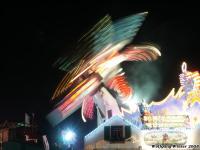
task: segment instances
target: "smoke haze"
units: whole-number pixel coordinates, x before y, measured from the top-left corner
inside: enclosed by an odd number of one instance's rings
[[[134,62],[134,64],[132,63],[128,63],[123,65],[123,68],[126,74],[127,80],[128,80],[130,85],[133,87],[134,93],[133,100],[137,102],[141,101],[143,99],[147,102],[151,101],[157,94],[160,88],[162,83],[162,79],[160,66],[159,63],[155,62]]]

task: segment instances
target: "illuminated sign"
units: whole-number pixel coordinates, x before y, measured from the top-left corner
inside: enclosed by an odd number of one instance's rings
[[[187,137],[185,133],[178,131],[162,131],[156,130],[158,131],[155,131],[151,132],[153,131],[147,132],[144,136],[144,140],[145,144],[149,145],[162,144],[185,144],[187,141]]]
[[[164,116],[154,116],[150,115],[148,116],[144,116],[143,120],[144,120],[145,125],[150,128],[168,128],[172,127],[170,128],[181,127],[189,127],[189,123],[190,123],[189,117],[184,115],[172,115],[166,116],[168,115]]]

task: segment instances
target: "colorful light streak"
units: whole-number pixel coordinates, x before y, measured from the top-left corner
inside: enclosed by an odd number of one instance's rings
[[[120,99],[125,100],[130,100],[132,98],[133,92],[132,87],[129,86],[128,83],[125,78],[123,74],[119,75],[118,75],[109,80],[107,84],[108,88],[112,89],[119,93],[119,95]]]
[[[112,23],[110,16],[106,16],[101,20],[87,33],[78,41],[77,50],[78,52],[76,56],[73,56],[69,59],[59,59],[57,63],[60,69],[67,71],[66,75],[64,77],[58,85],[51,99],[55,101],[59,99],[62,99],[58,101],[55,109],[55,113],[61,112],[62,116],[61,120],[67,117],[78,108],[80,104],[84,104],[84,108],[82,110],[82,117],[85,122],[87,118],[91,118],[92,110],[90,113],[86,113],[90,108],[88,107],[93,107],[93,103],[87,100],[88,97],[92,97],[93,95],[102,85],[106,87],[116,91],[118,95],[119,100],[123,102],[124,100],[127,101],[132,98],[133,93],[133,89],[129,86],[121,69],[120,64],[125,61],[145,61],[156,60],[161,54],[159,50],[155,47],[151,45],[137,45],[139,46],[130,45],[126,47],[129,44],[136,34],[145,18],[147,13],[141,13],[125,18]],[[63,94],[64,98],[60,98]],[[95,74],[98,76],[100,77],[96,77]]]

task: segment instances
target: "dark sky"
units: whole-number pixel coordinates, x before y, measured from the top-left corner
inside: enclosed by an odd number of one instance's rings
[[[50,108],[49,101],[57,84],[64,74],[51,66],[59,56],[68,55],[74,50],[75,43],[81,35],[85,32],[101,18],[107,14],[111,15],[113,19],[117,19],[126,16],[139,12],[148,11],[149,14],[144,24],[135,39],[133,43],[138,43],[149,42],[157,44],[161,48],[162,56],[158,61],[159,70],[162,76],[162,80],[161,85],[157,93],[152,96],[156,99],[162,98],[168,94],[170,89],[178,86],[178,75],[180,71],[179,66],[183,60],[187,61],[191,70],[195,70],[200,69],[199,53],[200,49],[199,46],[200,36],[199,21],[200,17],[198,11],[194,4],[178,3],[156,3],[140,1],[131,1],[131,3],[125,2],[102,3],[90,4],[83,3],[59,5],[50,4],[48,5],[30,5],[26,6],[20,5],[12,6],[6,5],[1,10],[1,25],[0,32],[2,44],[1,45],[1,80],[0,84],[1,88],[0,97],[0,120],[23,120],[24,116],[24,112],[35,112],[40,121],[44,121],[44,118]],[[90,127],[82,124],[80,118],[80,112],[77,112],[74,116],[70,118],[70,122],[75,122],[81,131],[88,132]],[[90,126],[93,128],[95,123]],[[78,117],[78,119],[73,118]]]

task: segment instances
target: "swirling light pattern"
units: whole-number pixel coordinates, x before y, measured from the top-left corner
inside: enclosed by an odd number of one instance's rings
[[[125,78],[124,74],[119,74],[121,75],[118,75],[109,80],[107,84],[108,88],[115,90],[118,93],[120,98],[123,100],[130,100],[132,97],[133,91],[132,86],[131,88]]]
[[[156,60],[161,54],[159,50],[155,47],[151,45],[137,45],[139,46],[130,45],[126,47],[132,41],[143,22],[147,14],[145,11],[145,13],[141,13],[117,20],[116,22],[112,22],[111,17],[108,15],[101,20],[87,33],[77,42],[76,52],[73,56],[61,58],[54,64],[60,69],[66,71],[66,75],[64,77],[58,85],[52,97],[52,101],[56,103],[54,110],[47,117],[54,126],[63,120],[83,105],[82,114],[83,121],[92,118],[94,102],[90,99],[101,86],[108,86],[105,88],[109,88],[117,91],[119,98],[121,101],[130,99],[133,94],[132,86],[131,88],[126,80],[124,75],[121,75],[121,71],[118,71],[121,69],[120,64],[124,61],[145,61]]]

